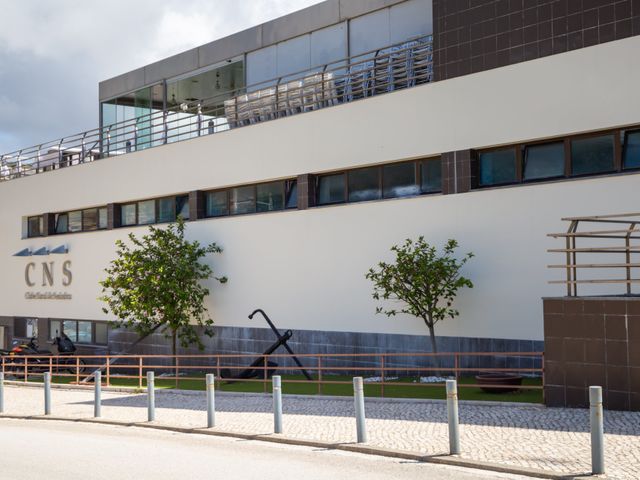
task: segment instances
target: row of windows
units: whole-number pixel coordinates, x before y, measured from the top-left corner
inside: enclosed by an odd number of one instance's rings
[[[58,336],[63,333],[69,337],[74,343],[81,344],[89,344],[106,345],[108,342],[108,324],[105,322],[97,322],[78,320],[50,320],[49,336],[52,341]]]
[[[571,138],[560,141],[511,147],[481,152],[479,156],[479,186],[489,186],[556,178],[567,176],[580,176],[613,172],[619,169],[627,170],[640,168],[640,129],[585,137]]]
[[[185,220],[189,220],[189,199],[188,195],[181,195],[157,199],[147,200],[120,205],[120,226],[148,225],[158,223],[166,223],[175,221],[179,215]]]
[[[441,191],[441,158],[435,158],[426,160],[406,162],[352,170],[345,172],[321,176],[316,179],[316,197],[317,205],[325,205],[348,202],[356,202],[392,198],[406,197]]]
[[[221,190],[205,192],[205,217],[215,217],[276,211],[297,208],[297,183],[295,179],[237,187]]]

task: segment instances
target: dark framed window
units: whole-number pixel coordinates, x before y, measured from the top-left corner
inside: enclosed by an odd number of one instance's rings
[[[416,162],[406,162],[383,166],[382,174],[383,188],[383,198],[395,198],[412,196],[420,194],[420,189],[417,183],[416,166]]]
[[[294,180],[287,180],[285,183],[285,209],[293,209],[297,208],[298,204],[298,195],[297,180],[293,179]]]
[[[256,212],[264,212],[275,211],[284,209],[284,182],[281,181],[262,184],[258,184],[256,187]]]
[[[517,182],[516,153],[515,148],[510,148],[479,153],[479,168],[480,172],[479,179],[479,185],[484,186],[499,185]]]
[[[529,145],[524,147],[524,153],[523,157],[524,161],[523,175],[524,181],[560,177],[565,175],[565,146],[564,142],[549,143]]]
[[[174,222],[176,218],[176,201],[174,197],[166,197],[158,200],[157,211],[157,221],[160,223]]]
[[[148,200],[144,201],[137,202],[138,217],[137,222],[140,225],[147,225],[156,223],[156,204],[155,200]]]
[[[325,205],[345,202],[346,184],[346,176],[343,172],[338,174],[326,175],[318,177],[317,182],[317,205]]]
[[[421,193],[434,193],[442,191],[442,163],[440,158],[433,158],[420,161],[421,183]]]
[[[29,238],[35,237],[43,236],[44,224],[43,216],[28,217],[28,229],[27,234]]]
[[[55,214],[55,234],[63,234],[68,232],[68,214],[66,213]]]
[[[98,229],[107,229],[108,227],[108,209],[105,207],[103,207],[98,209]]]
[[[108,342],[108,324],[105,322],[97,322],[81,320],[50,320],[49,325],[49,334],[50,340],[63,333],[69,337],[74,343],[81,344],[93,344],[106,345]]]
[[[380,167],[371,167],[367,168],[354,170],[348,172],[348,202],[354,202],[376,200],[381,198],[381,190]]]
[[[256,212],[256,197],[255,186],[251,185],[252,186],[245,186],[233,188],[229,190],[230,198],[230,214],[234,215],[252,213]]]
[[[176,206],[176,216],[180,216],[185,221],[190,219],[189,200],[189,195],[180,195],[175,198]]]
[[[208,217],[214,217],[225,216],[229,214],[228,195],[227,190],[220,190],[222,191],[207,192],[205,198],[205,215]]]
[[[625,132],[624,135],[623,162],[623,168],[628,169],[640,168],[640,129],[635,131]]]
[[[136,225],[137,221],[137,204],[133,203],[121,205],[121,226],[131,226]]]
[[[571,140],[571,155],[572,175],[584,175],[610,172],[615,169],[615,149],[614,145],[615,141],[615,136],[612,134],[608,135],[580,138]]]
[[[82,211],[82,231],[92,231],[98,229],[98,209],[87,209]]]
[[[77,211],[68,212],[68,232],[73,233],[82,231],[83,224],[82,219],[82,211],[79,210]]]

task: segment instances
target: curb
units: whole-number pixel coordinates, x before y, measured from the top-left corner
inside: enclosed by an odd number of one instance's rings
[[[179,427],[157,423],[139,422],[120,422],[122,421],[88,418],[73,418],[38,415],[23,416],[19,415],[0,414],[0,419],[21,420],[37,420],[106,425],[124,427],[134,427],[188,434],[204,435],[240,439],[317,448],[328,450],[339,450],[362,454],[409,460],[420,462],[451,466],[525,476],[535,478],[559,480],[576,480],[583,479],[591,475],[572,475],[560,474],[542,470],[498,464],[461,458],[457,456],[445,455],[427,455],[415,452],[403,451],[350,443],[336,443],[287,437],[277,434],[248,434],[203,428]]]
[[[502,407],[511,408],[516,407],[546,409],[545,405],[536,403],[522,402],[510,402],[463,400],[459,400],[460,405],[488,407]],[[425,404],[439,404],[446,405],[446,399],[429,399],[382,397],[365,397],[366,402],[377,403]],[[282,394],[285,398],[300,399],[306,399],[353,402],[353,396],[316,395]],[[272,398],[272,393],[236,392],[228,392],[216,390],[216,396],[245,397]],[[205,394],[205,390],[185,390],[169,388],[156,388],[156,394],[192,395],[196,396]],[[110,387],[102,386],[102,392],[141,394],[146,393],[146,387]],[[52,383],[51,387],[54,389],[74,391],[88,391],[93,389],[93,383],[84,386]],[[5,385],[10,386],[32,388],[43,388],[41,383],[10,381],[4,381]]]

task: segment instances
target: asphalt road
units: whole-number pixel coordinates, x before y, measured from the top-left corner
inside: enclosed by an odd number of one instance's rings
[[[349,453],[252,441],[121,427],[46,421],[25,421],[2,419],[0,423],[0,479],[102,480],[127,479],[143,480],[188,479],[227,479],[254,480],[283,479],[326,480],[387,479],[472,480],[516,479],[521,477]]]

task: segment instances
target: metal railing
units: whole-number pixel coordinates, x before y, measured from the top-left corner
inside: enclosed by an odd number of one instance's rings
[[[23,149],[0,156],[0,181],[8,180],[124,154],[289,116],[316,110],[426,83],[433,81],[433,45],[431,35],[419,38],[257,84],[225,92],[197,102],[170,106],[164,110],[157,110],[145,115]]]
[[[327,385],[350,385],[352,380],[341,377],[364,376],[371,385],[377,385],[381,396],[385,397],[385,388],[402,387],[418,388],[423,387],[444,386],[446,378],[472,377],[471,383],[461,383],[460,388],[481,388],[474,376],[479,374],[498,373],[542,378],[544,374],[544,358],[541,352],[453,352],[449,353],[311,354],[297,355],[302,365],[294,363],[294,355],[286,354],[256,355],[247,354],[195,355],[87,355],[61,356],[27,355],[2,356],[1,361],[1,372],[24,383],[41,377],[45,372],[56,376],[67,383],[88,384],[96,370],[100,370],[107,386],[120,382],[134,387],[143,388],[147,372],[153,371],[160,375],[159,380],[172,383],[177,389],[183,381],[205,382],[207,372],[214,374],[218,383],[248,382],[262,384],[264,392],[270,391],[271,378],[275,372],[288,374],[285,383],[314,385],[319,395]],[[525,390],[542,390],[542,385],[523,384],[517,388]],[[513,386],[490,385],[494,389],[509,388]],[[425,377],[430,377],[428,382],[418,381]],[[303,373],[310,374],[307,379]]]
[[[632,285],[640,283],[640,278],[634,278],[633,273],[640,268],[640,262],[633,260],[633,255],[640,253],[640,245],[635,241],[640,239],[639,233],[640,213],[629,213],[625,214],[563,218],[562,220],[570,223],[567,232],[547,234],[553,238],[564,239],[565,244],[564,248],[547,249],[552,253],[561,253],[565,255],[565,263],[548,265],[548,268],[565,270],[565,280],[553,280],[548,283],[566,285],[568,296],[578,296],[578,284],[587,285],[601,284],[620,285],[626,285],[626,295],[632,294]],[[578,278],[578,270],[585,270],[599,273],[600,278]],[[582,257],[586,254],[594,260],[583,263],[578,263],[578,254]],[[610,262],[611,254],[624,256],[622,262]],[[587,230],[580,230],[586,224],[597,225],[601,228],[591,227]],[[622,275],[608,275],[612,272],[618,273],[622,271]],[[587,243],[577,244],[578,239]]]

